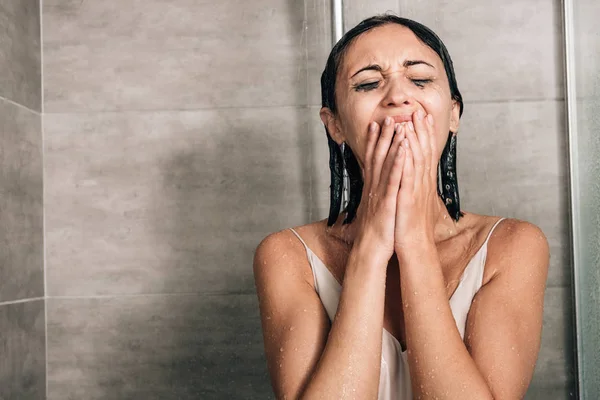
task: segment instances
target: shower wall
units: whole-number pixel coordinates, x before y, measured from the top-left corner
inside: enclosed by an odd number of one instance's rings
[[[319,78],[332,43],[329,0],[276,0],[200,2],[191,0],[98,2],[74,0],[43,0],[45,207],[48,345],[48,399],[163,398],[273,398],[265,363],[252,268],[253,251],[261,239],[271,232],[327,217],[329,180],[327,142],[319,117],[320,99]],[[463,209],[468,211],[526,219],[542,227],[550,242],[552,255],[546,302],[543,343],[528,399],[567,399],[573,388],[570,286],[566,198],[566,161],[560,40],[559,1],[452,2],[398,1],[348,1],[344,4],[347,28],[364,17],[389,10],[426,23],[440,34],[455,60],[459,84],[466,102],[459,139],[458,164]]]
[[[39,0],[0,0],[0,273],[0,399],[36,400],[45,398],[45,338],[43,248],[42,164],[40,26]]]
[[[310,151],[306,46],[304,2],[281,0],[237,1],[147,0],[93,1],[43,0],[44,101],[48,324],[48,399],[200,399],[269,398],[272,394],[263,353],[263,344],[252,270],[253,250],[269,232],[305,222],[312,211],[305,198],[310,185],[305,158]]]

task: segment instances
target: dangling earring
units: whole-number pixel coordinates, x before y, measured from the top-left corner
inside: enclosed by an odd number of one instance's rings
[[[336,222],[339,215],[342,201],[343,185],[343,159],[342,152],[339,145],[332,139],[327,130],[326,129],[329,151],[330,156],[329,160],[329,164],[331,180],[330,191],[330,208],[327,226],[331,226]]]
[[[456,155],[457,135],[450,131],[448,139],[442,154],[440,162],[441,172],[441,191],[438,186],[438,193],[441,197],[451,217],[456,221],[464,215],[460,210],[460,203],[456,169]]]

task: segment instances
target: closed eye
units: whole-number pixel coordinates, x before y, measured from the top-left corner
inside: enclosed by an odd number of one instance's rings
[[[412,79],[412,82],[419,87],[424,87],[424,85],[431,82],[433,80],[429,79]]]
[[[355,85],[354,87],[356,91],[368,91],[377,88],[379,85],[379,81],[375,81],[375,82],[366,83],[358,85]],[[411,79],[412,82],[417,86],[423,88],[424,86],[433,81],[430,79]]]
[[[354,87],[356,91],[368,91],[377,88],[379,84],[379,81],[375,81],[375,82],[366,83],[358,85],[355,85]]]

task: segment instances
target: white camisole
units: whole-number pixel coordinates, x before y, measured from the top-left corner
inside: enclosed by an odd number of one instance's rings
[[[401,346],[397,339],[384,328],[382,340],[382,351],[378,400],[412,400],[412,392],[407,355],[406,351],[402,351]],[[465,268],[455,291],[449,301],[452,312],[462,339],[464,339],[464,335],[467,317],[473,298],[482,285],[483,275],[487,252],[487,244],[494,229],[503,218],[500,218],[493,226],[488,234],[484,243],[469,262]],[[289,228],[304,245],[314,278],[315,289],[331,321],[334,319],[338,306],[341,289],[340,284],[321,260],[317,257],[293,228]]]

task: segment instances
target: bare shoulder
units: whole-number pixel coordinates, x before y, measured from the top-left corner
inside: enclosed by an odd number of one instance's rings
[[[255,251],[253,268],[254,270],[255,279],[261,276],[266,278],[275,275],[284,275],[290,278],[302,279],[312,286],[313,278],[307,258],[306,250],[298,237],[288,228],[269,234],[260,242]],[[316,223],[312,223],[292,228],[302,237],[309,236]]]
[[[530,222],[513,218],[506,218],[497,225],[489,239],[486,264],[493,268],[494,276],[498,274],[509,274],[515,279],[524,274],[528,275],[534,273],[545,280],[549,262],[549,245],[546,236],[538,226]]]

